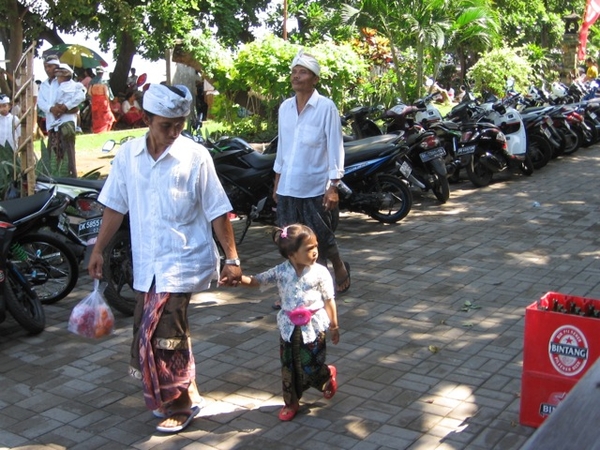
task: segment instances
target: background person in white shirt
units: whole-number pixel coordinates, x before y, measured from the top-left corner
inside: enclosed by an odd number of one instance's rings
[[[0,94],[0,146],[1,146],[8,150],[9,146],[11,151],[16,152],[21,132],[21,128],[19,125],[19,119],[10,112],[11,108],[10,98],[4,94]],[[10,153],[6,152],[3,152],[3,158]],[[10,160],[12,163],[12,154]]]
[[[129,212],[134,278],[137,302],[134,318],[134,336],[131,348],[130,374],[142,381],[145,403],[156,417],[165,418],[157,427],[157,431],[173,433],[183,430],[199,412],[203,401],[196,387],[194,357],[192,352],[187,312],[191,294],[208,288],[218,274],[219,258],[211,226],[227,257],[222,273],[226,285],[238,285],[241,275],[233,230],[227,214],[232,208],[217,176],[211,156],[206,148],[180,135],[191,109],[192,95],[186,87],[151,84],[142,100],[144,119],[149,129],[146,135],[127,142],[115,156],[109,176],[98,200],[105,205],[101,228],[88,267],[90,277],[102,278],[103,250],[119,228],[125,214]]]
[[[75,147],[78,105],[85,100],[85,91],[74,90],[67,103],[56,102],[60,92],[60,87],[56,77],[59,74],[69,79],[72,77],[72,70],[67,66],[60,67],[61,63],[55,56],[48,56],[44,63],[44,68],[49,78],[41,84],[38,97],[38,107],[45,113],[48,136],[47,155],[42,154],[42,158],[48,166],[47,168],[53,176],[77,177],[75,158]]]
[[[293,61],[291,67],[291,84],[296,96],[284,101],[279,109],[278,126],[278,150],[274,166],[275,176],[274,196],[277,203],[277,215],[278,225],[282,228],[293,223],[303,223],[315,231],[319,246],[319,263],[326,266],[328,258],[332,263],[335,276],[337,294],[345,292],[350,288],[350,273],[348,263],[344,263],[340,256],[332,225],[332,211],[337,210],[339,199],[336,183],[344,176],[344,155],[342,130],[339,112],[334,103],[329,99],[320,95],[315,87],[319,80],[320,67],[315,58],[300,51]]]

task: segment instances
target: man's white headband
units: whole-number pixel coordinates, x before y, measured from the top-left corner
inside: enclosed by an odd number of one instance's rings
[[[151,84],[145,92],[143,96],[143,109],[153,114],[164,117],[171,118],[185,117],[189,115],[191,110],[192,96],[187,87],[182,85],[168,86],[160,84]]]
[[[320,76],[320,66],[316,59],[312,55],[304,54],[304,50],[300,50],[293,60],[291,66],[292,70],[295,66],[299,65],[308,69],[313,72],[316,76]]]

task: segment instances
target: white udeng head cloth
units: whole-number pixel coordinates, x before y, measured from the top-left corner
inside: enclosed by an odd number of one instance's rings
[[[316,76],[320,76],[320,66],[316,59],[312,56],[304,53],[305,52],[301,49],[298,53],[294,58],[291,65],[291,69],[296,66],[299,65],[308,69],[313,72]]]
[[[58,69],[68,72],[71,76],[74,73],[72,68],[68,65],[64,63],[60,63]]]
[[[188,88],[182,85],[169,86],[158,84],[151,84],[143,96],[143,109],[153,114],[164,117],[171,118],[185,117],[189,115],[191,110],[192,96]]]

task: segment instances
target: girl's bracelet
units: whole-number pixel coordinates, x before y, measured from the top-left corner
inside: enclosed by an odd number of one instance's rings
[[[329,330],[338,330],[339,328],[339,326],[335,326],[337,327],[329,327]]]

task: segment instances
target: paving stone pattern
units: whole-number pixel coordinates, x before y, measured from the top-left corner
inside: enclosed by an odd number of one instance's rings
[[[440,206],[431,194],[415,193],[415,205],[406,219],[395,225],[382,225],[360,214],[343,214],[338,231],[340,249],[352,268],[352,289],[338,300],[341,342],[328,347],[328,362],[338,366],[339,391],[330,402],[315,391],[305,392],[299,414],[291,423],[281,423],[276,416],[282,404],[275,311],[271,307],[277,292],[246,289],[215,289],[195,296],[190,311],[199,386],[208,401],[204,413],[179,435],[165,435],[155,431],[157,420],[146,410],[138,383],[126,375],[132,320],[117,313],[116,334],[100,341],[84,340],[66,330],[70,309],[92,289],[91,279],[83,275],[71,296],[46,308],[48,327],[41,335],[30,337],[10,319],[0,325],[0,448],[23,449],[307,449],[319,448],[365,450],[404,449],[437,449],[508,450],[520,448],[535,430],[518,425],[525,308],[549,290],[599,298],[600,156],[597,148],[583,149],[571,157],[555,160],[532,176],[501,176],[488,188],[476,189],[466,180],[452,186],[451,201]],[[245,273],[257,273],[281,261],[270,239],[270,227],[255,225],[239,248]]]

